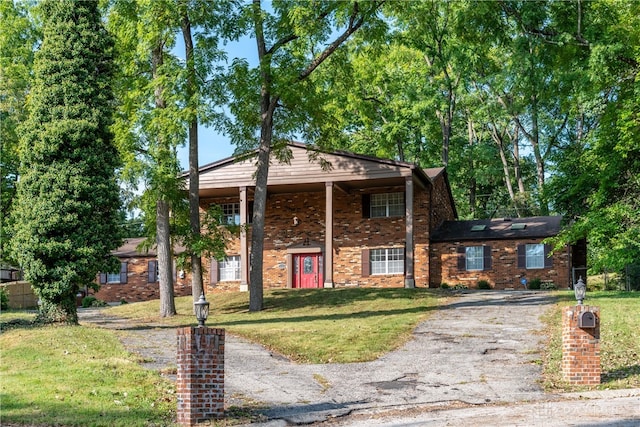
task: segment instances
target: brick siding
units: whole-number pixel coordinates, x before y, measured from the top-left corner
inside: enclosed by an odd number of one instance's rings
[[[524,277],[529,281],[537,278],[545,282],[552,282],[559,288],[567,288],[570,284],[570,258],[567,250],[557,252],[552,255],[552,267],[539,269],[528,269],[519,267],[517,249],[519,245],[541,243],[543,239],[528,239],[524,240],[465,241],[461,242],[444,242],[432,243],[430,259],[431,267],[431,276],[430,287],[439,287],[443,282],[451,286],[462,284],[475,289],[479,280],[486,280],[496,289],[515,288],[513,289],[523,288],[519,281]],[[491,268],[483,271],[468,271],[459,269],[458,262],[460,255],[459,248],[470,246],[484,246],[490,246],[491,252]]]
[[[128,257],[126,258],[120,258],[121,262],[127,262],[127,283],[111,283],[101,284],[98,292],[92,291],[88,293],[93,295],[98,299],[107,302],[138,302],[159,299],[159,282],[148,283],[148,265],[149,261],[155,261],[156,257]],[[183,279],[174,275],[174,292],[175,296],[180,296],[191,295],[191,279],[189,274],[185,273]],[[99,283],[99,278],[96,278],[96,283]]]

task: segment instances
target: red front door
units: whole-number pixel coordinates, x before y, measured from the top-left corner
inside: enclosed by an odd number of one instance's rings
[[[293,261],[294,265],[293,288],[318,288],[323,286],[323,261],[321,253],[314,253],[312,254],[296,254]]]

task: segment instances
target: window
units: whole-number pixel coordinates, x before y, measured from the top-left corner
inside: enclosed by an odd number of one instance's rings
[[[396,274],[400,274],[404,273],[404,248],[387,248],[383,249],[370,249],[370,271],[372,275]]]
[[[457,249],[458,256],[457,263],[457,267],[459,271],[486,271],[492,269],[492,246],[484,245],[482,246],[459,246]]]
[[[219,281],[236,281],[240,280],[240,256],[226,256],[223,260],[218,262],[219,274]]]
[[[240,203],[228,203],[221,205],[222,217],[222,224],[231,225],[240,225]]]
[[[120,262],[120,271],[118,272],[100,273],[99,278],[99,284],[126,284],[128,277],[128,262]]]
[[[465,266],[467,271],[484,270],[484,246],[470,246],[465,248],[465,252],[466,264]]]
[[[390,193],[370,194],[370,218],[382,217],[404,216],[405,212],[404,199],[404,193],[399,192],[395,193]]]
[[[543,244],[526,244],[526,269],[540,269],[544,268],[545,264],[545,252]]]

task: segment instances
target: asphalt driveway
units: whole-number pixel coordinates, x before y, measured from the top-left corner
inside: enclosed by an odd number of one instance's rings
[[[554,302],[549,293],[528,291],[475,291],[454,294],[432,317],[418,326],[414,332],[414,338],[402,347],[372,362],[348,364],[303,365],[294,363],[255,344],[227,335],[225,358],[225,394],[226,406],[258,405],[265,408],[262,412],[269,421],[268,425],[288,425],[317,423],[339,425],[448,425],[452,421],[444,417],[432,424],[423,419],[416,424],[406,424],[405,418],[416,419],[417,414],[453,414],[452,410],[461,411],[495,408],[485,415],[492,425],[517,425],[509,423],[500,424],[500,418],[492,418],[499,408],[511,408],[534,402],[548,409],[556,402],[571,401],[571,396],[545,394],[539,384],[541,373],[541,351],[544,339],[540,317]],[[150,325],[143,327],[115,318],[105,317],[99,309],[80,310],[80,321],[121,330],[119,334],[125,346],[148,360],[147,367],[162,370],[175,365],[176,343],[176,329]],[[630,408],[630,419],[640,425],[640,408]],[[632,398],[640,399],[640,390],[631,393]]]

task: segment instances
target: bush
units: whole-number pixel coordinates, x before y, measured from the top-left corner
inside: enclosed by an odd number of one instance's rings
[[[440,284],[440,289],[450,289],[450,287],[446,282],[445,284],[444,282]]]
[[[541,286],[542,282],[540,278],[533,278],[529,283],[528,288],[532,290],[537,290],[541,289]]]
[[[454,290],[467,290],[468,288],[469,287],[463,284],[458,284],[454,286]]]
[[[92,296],[87,296],[83,298],[82,302],[82,306],[83,308],[96,307],[103,307],[107,305],[106,302],[97,299],[96,297]]]
[[[0,310],[8,310],[9,306],[9,303],[8,292],[5,287],[0,287]]]
[[[489,282],[485,280],[481,280],[477,282],[477,288],[479,289],[486,290],[491,289],[491,286]]]
[[[541,289],[544,290],[556,290],[557,288],[557,286],[552,282],[546,282],[541,284]]]

